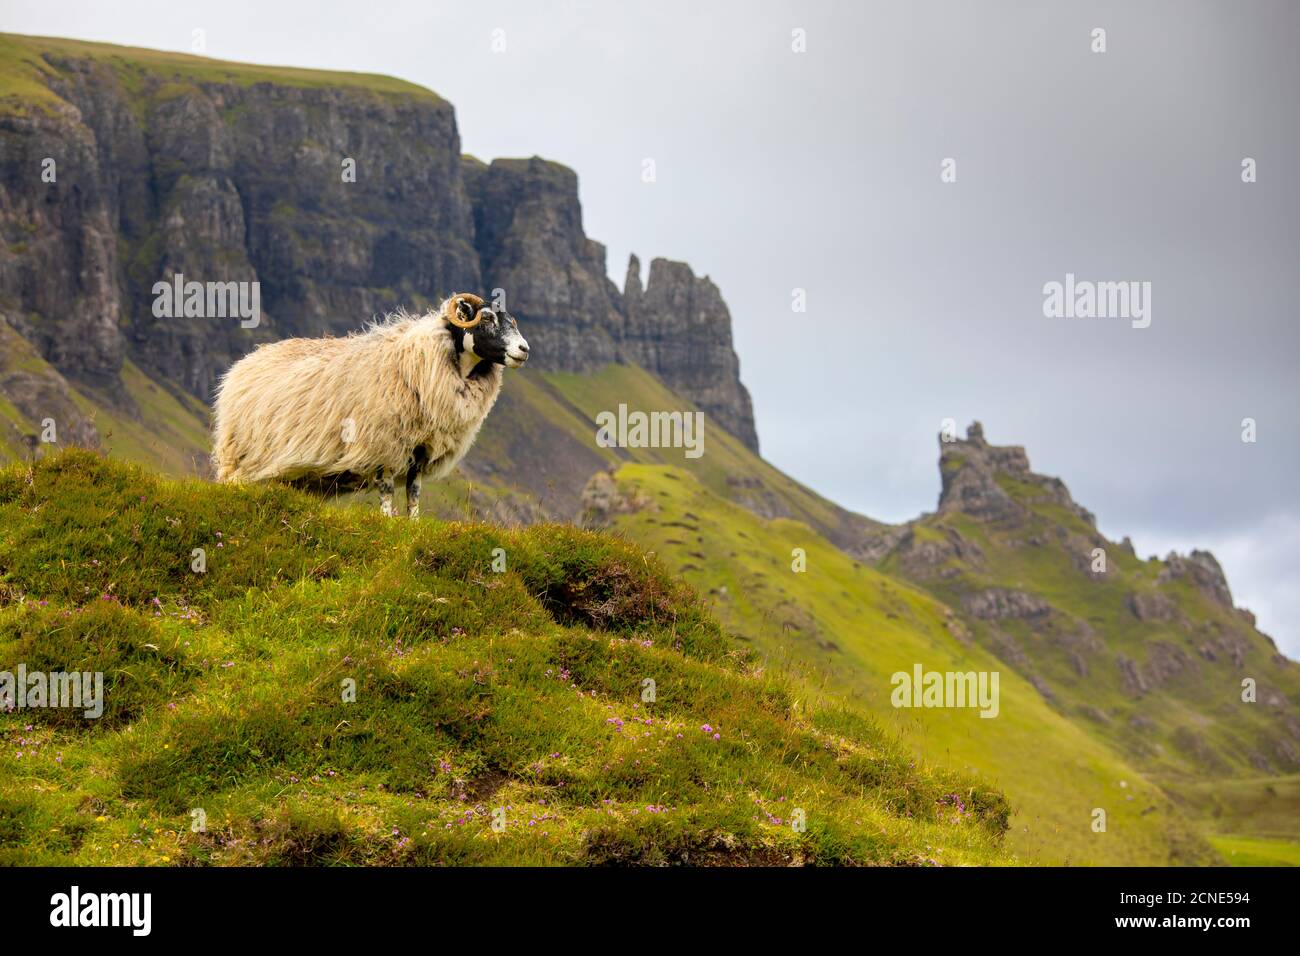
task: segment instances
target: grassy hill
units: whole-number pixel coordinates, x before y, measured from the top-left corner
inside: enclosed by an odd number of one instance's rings
[[[127,404],[108,402],[83,387],[77,388],[37,354],[33,346],[0,321],[0,463],[26,460],[36,454],[73,444],[78,439],[127,460],[144,463],[171,475],[196,474],[206,471],[209,443],[206,408],[191,396],[152,379],[128,360],[123,367],[121,381]],[[39,444],[46,416],[56,423],[55,441],[47,446]]]
[[[971,640],[1031,683],[1051,709],[1129,763],[1136,765],[1205,831],[1230,862],[1273,860],[1294,863],[1300,840],[1300,816],[1295,815],[1294,773],[1300,765],[1300,667],[1280,654],[1247,611],[1234,607],[1227,583],[1212,556],[1202,553],[1141,560],[1127,542],[1110,542],[1096,531],[1091,515],[1073,503],[1062,482],[1031,473],[1022,450],[987,445],[980,430],[977,438],[941,446],[945,491],[939,510],[914,522],[879,567],[922,587],[955,610]],[[1249,852],[1239,853],[1238,840],[1250,840]]]
[[[595,472],[629,463],[662,464],[687,469],[715,494],[767,517],[786,517],[803,521],[848,550],[886,526],[830,502],[761,459],[725,430],[706,420],[702,456],[687,460],[681,448],[604,448],[596,446],[594,420],[601,411],[615,411],[621,403],[635,410],[694,409],[692,405],[638,366],[613,364],[590,374],[530,373],[509,376],[503,395],[466,462],[469,474],[526,491],[550,515],[570,519],[582,509],[582,489]]]
[[[637,368],[611,366],[594,375],[514,376],[505,393],[519,403],[496,411],[470,461],[474,470],[515,487],[574,487],[573,476],[602,466],[615,472],[616,498],[602,519],[656,553],[713,601],[716,614],[775,666],[801,671],[824,694],[855,699],[922,751],[990,775],[1018,811],[1010,840],[1021,855],[1047,863],[1193,863],[1235,859],[1215,852],[1220,840],[1273,839],[1278,862],[1290,859],[1300,832],[1295,823],[1258,835],[1241,817],[1266,813],[1279,755],[1285,759],[1290,732],[1279,699],[1295,699],[1294,666],[1283,660],[1243,613],[1210,599],[1189,578],[1165,579],[1166,561],[1140,562],[1119,544],[1109,543],[1109,577],[1079,571],[1076,550],[1089,539],[1078,515],[1030,484],[1001,479],[1032,516],[1024,525],[983,524],[958,511],[928,516],[905,528],[843,521],[838,508],[784,476],[718,429],[707,431],[704,457],[686,460],[680,449],[596,449],[592,418],[622,401],[641,410],[688,406]],[[890,674],[915,664],[1000,671],[1011,710],[990,721],[951,711],[895,710],[888,701]],[[990,589],[1023,590],[1053,604],[1046,633],[1038,620],[983,620],[968,612],[963,599]],[[1173,635],[1204,664],[1173,680],[1152,682],[1137,698],[1126,692],[1116,657],[1131,659],[1141,680],[1161,677],[1162,648]],[[1240,706],[1238,654],[1243,668],[1259,677],[1262,706],[1244,712]],[[1164,609],[1153,591],[1168,592],[1176,612],[1168,621],[1139,621],[1131,607]],[[1090,634],[1091,670],[1080,675],[1068,639],[1077,633]],[[1203,764],[1188,755],[1205,752],[1206,742],[1232,756],[1219,764]],[[1089,813],[1100,806],[1111,817],[1107,835],[1092,832]],[[791,551],[798,546],[810,556],[807,573],[791,572]],[[1262,804],[1238,801],[1241,780],[1264,795]],[[943,544],[963,533],[967,562]],[[931,565],[917,559],[935,543],[942,560]],[[1194,779],[1213,800],[1185,796]],[[574,499],[552,496],[564,512],[573,513]],[[1242,812],[1213,815],[1218,800]],[[1269,751],[1274,766],[1258,766],[1260,751]],[[1171,621],[1190,625],[1191,633],[1178,632]]]
[[[1016,630],[1024,622],[986,622],[966,612],[962,597],[992,587],[1031,587],[1089,625],[1142,663],[1149,634],[1134,625],[1125,600],[1133,581],[1150,588],[1160,569],[1120,553],[1110,582],[1081,577],[1055,549],[1028,558],[1008,527],[985,528],[960,513],[929,515],[908,529],[891,529],[865,519],[848,526],[838,508],[764,463],[723,431],[706,427],[704,456],[687,460],[680,449],[606,449],[595,446],[593,416],[622,402],[643,409],[688,407],[654,378],[636,367],[610,366],[591,376],[514,373],[460,477],[427,489],[425,505],[444,518],[510,525],[579,516],[616,528],[705,595],[712,613],[771,672],[794,674],[800,701],[820,707],[848,703],[855,713],[867,714],[914,754],[960,771],[1005,794],[1013,812],[1006,846],[1021,860],[1042,863],[1114,864],[1291,861],[1297,836],[1294,820],[1269,794],[1278,780],[1235,762],[1192,785],[1185,755],[1171,743],[1184,725],[1213,727],[1195,695],[1208,687],[1154,687],[1141,703],[1123,696],[1120,680],[1094,665],[1098,688],[1053,664],[1069,660],[1059,643]],[[893,708],[889,677],[918,663],[928,670],[999,671],[1002,699],[999,717],[985,720],[971,711]],[[960,560],[948,556],[922,574],[911,556],[929,540],[945,541],[956,531],[982,551],[978,566],[953,573]],[[829,535],[848,531],[866,539],[910,533],[879,565],[854,557]],[[1183,613],[1192,621],[1239,623],[1234,611],[1205,606],[1194,588]],[[1073,529],[1077,518],[1047,501],[1033,501],[1049,520]],[[1003,628],[1029,642],[1030,662],[1007,653]],[[114,453],[168,467],[145,449],[119,446]],[[1135,734],[1127,719],[1136,713],[1155,721],[1153,732]],[[324,508],[322,514],[354,515],[352,497]],[[1160,760],[1132,741],[1160,742],[1171,740]],[[1108,815],[1106,833],[1092,831],[1092,812],[1101,807]],[[807,572],[790,570],[795,547],[807,554]],[[1051,528],[1031,522],[1027,536],[1042,538]],[[1108,724],[1094,718],[1100,707],[1117,708]],[[1282,822],[1263,830],[1250,822],[1267,817]]]
[[[784,519],[766,521],[739,507],[720,500],[693,476],[677,468],[628,465],[615,476],[624,496],[636,505],[614,519],[618,528],[653,551],[710,598],[715,615],[765,658],[802,674],[821,700],[847,700],[870,713],[915,748],[975,775],[1005,792],[1014,810],[1008,841],[1017,854],[1041,863],[1071,864],[1207,863],[1219,858],[1185,814],[1135,766],[1050,708],[1031,684],[979,646],[963,639],[961,626],[949,609],[917,588],[848,557],[805,524]],[[981,718],[976,710],[893,708],[890,677],[897,671],[911,672],[917,662],[927,670],[1000,671],[1001,710],[995,718]],[[1096,807],[1107,811],[1106,832],[1093,832],[1091,815]],[[792,570],[795,548],[806,553],[807,571]]]
[[[942,543],[961,542],[937,564],[908,562],[909,549],[897,549],[881,567],[913,580],[961,611],[976,641],[1041,686],[1059,713],[1077,718],[1092,734],[1173,781],[1293,769],[1300,765],[1300,750],[1286,724],[1295,719],[1285,701],[1300,699],[1300,668],[1280,657],[1274,644],[1255,631],[1252,618],[1219,599],[1203,584],[1165,560],[1139,558],[1125,545],[1106,541],[1084,520],[1043,495],[1034,485],[998,476],[1013,501],[1025,509],[1021,520],[983,521],[947,509],[918,521],[914,534]],[[1037,600],[1022,613],[1002,613],[976,605],[975,597],[1019,593]],[[1257,703],[1243,703],[1241,681],[1248,677],[1257,681]],[[1105,551],[1105,571],[1092,571],[1092,548]]]
[[[1001,845],[1009,808],[1000,793],[983,780],[926,765],[855,707],[829,702],[758,664],[657,560],[609,536],[548,524],[515,531],[477,524],[385,520],[369,509],[334,507],[284,487],[234,489],[192,480],[161,480],[137,468],[76,450],[0,471],[0,669],[103,671],[106,707],[98,721],[58,708],[0,713],[0,864],[565,863],[1003,863],[1014,859]],[[194,549],[206,551],[206,571],[193,570]],[[653,702],[643,696],[647,677],[656,683]]]

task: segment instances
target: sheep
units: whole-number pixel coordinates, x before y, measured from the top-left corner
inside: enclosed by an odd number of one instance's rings
[[[469,449],[501,390],[504,367],[522,367],[530,353],[513,316],[467,292],[450,296],[437,312],[418,317],[400,310],[361,333],[342,338],[290,339],[263,345],[234,364],[218,383],[214,411],[214,469],[219,482],[240,483],[277,479],[303,484],[327,482],[341,488],[373,478],[379,485],[383,515],[393,516],[394,481],[405,473],[408,517],[418,518],[421,480],[446,477]]]

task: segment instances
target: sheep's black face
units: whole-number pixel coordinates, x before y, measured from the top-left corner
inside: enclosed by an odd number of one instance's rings
[[[479,309],[480,322],[472,328],[463,330],[462,349],[471,352],[481,360],[513,368],[522,366],[529,358],[529,345],[519,331],[516,320],[503,309],[494,309],[486,306]]]

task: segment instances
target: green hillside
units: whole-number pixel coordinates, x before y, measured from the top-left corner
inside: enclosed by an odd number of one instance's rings
[[[989,445],[976,425],[970,438],[941,446],[945,491],[938,511],[915,521],[880,565],[883,570],[912,581],[954,608],[971,640],[1030,682],[1053,711],[1130,763],[1138,766],[1223,849],[1237,839],[1276,841],[1271,856],[1278,863],[1293,861],[1300,843],[1300,814],[1295,813],[1294,774],[1300,766],[1300,669],[1257,630],[1251,613],[1234,607],[1227,583],[1213,557],[1202,552],[1142,560],[1127,542],[1110,542],[1097,532],[1091,515],[1074,503],[1062,482],[1030,472],[1023,450]],[[1246,858],[1262,859],[1257,845]],[[1239,862],[1243,854],[1227,854],[1228,862]]]
[[[1028,488],[1010,487],[1044,512],[1026,526],[985,525],[960,512],[940,512],[903,529],[840,522],[841,510],[763,462],[723,431],[706,427],[704,456],[687,460],[680,449],[597,448],[593,416],[622,402],[641,410],[689,406],[635,366],[610,366],[591,376],[513,373],[461,476],[426,490],[426,507],[443,517],[516,526],[547,518],[574,519],[615,527],[704,594],[714,615],[770,672],[794,674],[800,701],[820,707],[846,702],[876,720],[915,754],[970,775],[1005,793],[1013,812],[1007,845],[1020,859],[1040,863],[1111,864],[1291,861],[1299,833],[1278,779],[1231,758],[1217,773],[1196,775],[1195,748],[1179,748],[1190,725],[1226,751],[1252,725],[1221,717],[1203,703],[1214,675],[1201,669],[1194,683],[1152,687],[1139,701],[1124,695],[1121,679],[1105,670],[1111,650],[1144,662],[1155,624],[1137,621],[1126,608],[1132,588],[1154,588],[1163,562],[1141,562],[1114,545],[1113,578],[1100,581],[1079,573],[1061,547],[1028,554],[1016,541],[1085,535],[1077,516]],[[997,718],[986,719],[969,710],[893,708],[890,676],[920,663],[928,670],[1000,672],[1001,706]],[[1025,588],[1046,595],[1059,610],[1040,637],[1022,619],[988,622],[970,614],[962,599],[990,588]],[[1240,613],[1211,604],[1185,581],[1167,581],[1186,617],[1203,628],[1241,625]],[[1089,671],[1097,686],[1079,676],[1061,638],[1086,621],[1108,649]],[[827,535],[844,529],[900,542],[878,566],[854,557]],[[113,453],[179,473],[153,449],[121,445]],[[939,546],[937,564],[916,557],[961,534],[971,567]],[[354,497],[326,509],[352,520]],[[1277,713],[1260,711],[1258,731],[1271,732]],[[807,571],[790,569],[796,547],[807,555]],[[1093,812],[1106,811],[1106,832],[1093,832]],[[1007,633],[1027,649],[1025,656],[1007,653]],[[1278,665],[1258,659],[1261,675]]]
[[[1034,687],[982,648],[962,641],[960,626],[944,606],[915,588],[848,557],[804,524],[781,519],[766,522],[742,508],[723,502],[693,477],[676,468],[626,466],[615,476],[624,495],[640,505],[615,520],[619,529],[660,556],[711,599],[715,615],[766,658],[801,673],[820,699],[846,699],[870,712],[917,749],[974,773],[1005,792],[1014,810],[1008,842],[1018,854],[1041,863],[1072,864],[1206,863],[1218,858],[1184,814],[1134,766],[1048,707]],[[984,719],[974,710],[893,708],[890,677],[896,671],[911,672],[917,662],[927,670],[1001,672],[999,715]],[[1092,831],[1095,808],[1106,810],[1106,832]],[[791,570],[796,547],[806,553],[807,571]]]
[[[470,474],[526,491],[549,515],[570,520],[582,508],[581,491],[595,472],[632,462],[671,465],[688,470],[715,494],[769,517],[791,517],[808,523],[842,547],[850,548],[886,526],[843,509],[790,478],[746,448],[741,442],[706,419],[701,457],[687,459],[682,448],[603,448],[596,445],[596,415],[625,404],[632,410],[693,409],[692,404],[674,393],[653,376],[635,365],[608,365],[591,374],[548,373],[541,375],[529,372],[509,376],[501,398],[466,461]]]
[[[29,459],[35,450],[41,453],[74,444],[74,438],[84,429],[92,435],[95,446],[123,459],[139,462],[173,475],[206,473],[209,444],[207,409],[196,399],[150,378],[130,361],[125,362],[120,379],[124,398],[116,403],[70,383],[35,352],[33,346],[0,321],[0,464]],[[40,443],[42,420],[48,417],[56,422],[55,441],[48,446]]]
[[[1011,838],[1019,853],[1046,862],[1138,863],[1199,862],[1219,859],[1207,838],[1250,833],[1216,823],[1204,801],[1183,797],[1193,777],[1216,793],[1219,783],[1241,778],[1267,782],[1244,749],[1210,777],[1179,755],[1201,749],[1191,728],[1220,725],[1227,750],[1253,727],[1286,753],[1285,712],[1269,705],[1239,721],[1239,678],[1198,670],[1195,681],[1156,686],[1099,721],[1097,715],[1122,682],[1112,656],[1129,654],[1140,668],[1166,633],[1149,621],[1136,628],[1126,577],[1133,564],[1146,566],[1140,587],[1153,589],[1165,562],[1140,562],[1112,544],[1112,578],[1101,582],[1078,570],[1064,542],[1083,537],[1078,517],[1030,485],[1020,489],[1044,513],[1027,526],[985,528],[965,514],[952,512],[894,530],[870,521],[846,526],[837,508],[764,463],[723,431],[707,431],[704,456],[688,460],[680,449],[602,449],[595,447],[593,418],[621,402],[643,410],[689,406],[639,369],[611,366],[594,375],[515,376],[510,383],[526,417],[506,405],[496,412],[470,462],[488,461],[491,476],[514,487],[573,486],[572,475],[603,466],[617,470],[617,500],[594,520],[608,521],[661,556],[715,602],[718,616],[777,666],[803,670],[826,694],[851,695],[928,753],[942,746],[947,760],[992,774],[1019,813]],[[1045,634],[1027,644],[1030,659],[1057,662],[1050,674],[1008,651],[1004,639],[990,639],[992,626],[966,612],[961,598],[989,587],[1025,587],[1040,581],[1042,591],[1089,626],[1100,659],[1090,672],[1102,682],[1096,695],[1070,662],[1068,641]],[[999,670],[1015,712],[987,720],[942,711],[896,710],[888,702],[890,674],[936,658],[963,668]],[[1295,672],[1263,638],[1242,636],[1254,629],[1240,611],[1214,604],[1186,581],[1166,581],[1184,615],[1226,661],[1240,643],[1259,677],[1263,701]],[[953,572],[960,560],[939,547],[943,560],[931,567],[917,558],[933,541],[944,542],[959,528],[970,530],[979,573],[973,579]],[[843,543],[849,528],[863,552],[886,551],[878,570]],[[1107,809],[1109,838],[1092,832],[1090,812]],[[807,573],[791,572],[791,551],[799,546],[810,556]],[[1055,691],[1060,667],[1069,667],[1071,701]],[[1286,847],[1300,836],[1294,817],[1290,827],[1270,835]],[[1233,694],[1210,708],[1214,681]],[[1052,619],[1066,638],[1074,633],[1060,615]],[[986,533],[1007,542],[1002,549],[985,542]],[[1004,625],[1012,631],[1030,626],[1014,619]],[[904,595],[930,609],[924,615]],[[547,467],[568,469],[563,479]]]
[[[0,669],[102,671],[106,690],[99,720],[62,708],[0,713],[0,863],[189,865],[410,863],[979,864],[1014,862],[1001,846],[1008,809],[1002,796],[984,780],[923,764],[856,707],[831,702],[759,664],[658,561],[616,538],[552,524],[514,531],[478,524],[394,521],[355,507],[330,507],[286,487],[226,488],[194,480],[173,481],[76,450],[0,470]],[[194,571],[194,549],[205,549],[206,567]]]
[[[1285,725],[1289,713],[1280,701],[1300,699],[1300,668],[1281,662],[1275,646],[1254,631],[1253,621],[1213,598],[1189,576],[1172,576],[1167,561],[1139,559],[1122,545],[1097,539],[1096,531],[1027,484],[1002,479],[1012,498],[1026,507],[1024,522],[981,522],[958,512],[942,512],[919,521],[916,531],[947,542],[959,536],[966,558],[951,556],[935,567],[909,566],[905,555],[895,551],[882,567],[913,579],[957,609],[969,604],[973,595],[1014,592],[1040,598],[1046,606],[1031,613],[991,619],[964,615],[976,640],[1046,689],[1058,711],[1086,723],[1090,733],[1170,779],[1193,781],[1211,775],[1251,774],[1300,766],[1300,753]],[[1106,571],[1094,572],[1078,556],[1090,556],[1094,545],[1105,549]],[[1255,678],[1259,700],[1243,703],[1241,680]],[[1107,657],[1132,661],[1133,668],[1118,667]]]

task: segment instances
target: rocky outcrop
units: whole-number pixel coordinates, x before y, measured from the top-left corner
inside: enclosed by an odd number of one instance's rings
[[[1080,518],[1090,527],[1095,526],[1094,515],[1073,501],[1061,479],[1032,473],[1024,448],[1017,446],[993,446],[986,442],[981,423],[975,422],[969,426],[965,440],[946,441],[940,436],[940,467],[942,484],[938,511],[960,511],[977,519],[999,522],[1018,523],[1027,516],[1027,503],[1013,495],[1006,485],[1030,494],[1033,501],[1045,501],[1061,505]]]
[[[522,160],[494,160],[489,166],[467,157],[461,166],[473,205],[475,243],[482,267],[483,287],[488,295],[500,288],[506,297],[505,305],[519,320],[532,342],[538,368],[585,373],[618,360],[623,321],[621,297],[614,283],[607,277],[605,247],[584,235],[576,172],[562,165],[535,157]]]
[[[1051,605],[1040,597],[1021,591],[1005,589],[988,589],[963,595],[962,601],[964,609],[975,618],[989,620],[997,620],[1010,618],[1027,619],[1041,618],[1051,614]]]
[[[1197,670],[1196,660],[1179,646],[1165,641],[1151,641],[1146,648],[1147,659],[1141,667],[1123,654],[1117,656],[1116,661],[1120,674],[1123,690],[1131,696],[1138,697],[1173,680],[1183,674]]]
[[[938,533],[927,530],[919,533],[914,526],[905,526],[877,537],[881,547],[894,550],[902,569],[909,575],[923,578],[934,577],[950,577],[967,567],[981,567],[984,561],[984,554],[974,543],[967,540],[954,528],[944,528]]]
[[[1124,732],[1124,746],[1135,758],[1182,771],[1211,766],[1283,773],[1299,765],[1300,737],[1287,732],[1289,718],[1300,728],[1288,687],[1295,687],[1296,669],[1255,626],[1253,614],[1235,607],[1220,564],[1206,551],[1140,561],[1128,538],[1113,543],[1100,534],[1090,512],[1075,503],[1062,481],[1033,473],[1024,448],[989,445],[979,423],[973,423],[963,439],[940,442],[941,491],[938,511],[908,523],[879,560],[883,568],[924,588],[948,605],[944,623],[950,634],[955,615],[975,642],[1029,681],[1050,705]],[[1235,704],[1245,677],[1257,680],[1259,707]],[[1103,707],[1098,701],[1128,698],[1129,706]],[[1196,734],[1184,733],[1189,713]]]
[[[648,509],[654,511],[658,510],[653,500],[634,489],[623,489],[610,472],[602,470],[592,476],[582,493],[579,522],[583,527],[597,529],[611,527],[616,516],[630,514]]]
[[[1157,579],[1159,583],[1183,579],[1187,579],[1210,600],[1226,608],[1233,608],[1233,599],[1223,571],[1216,558],[1208,551],[1194,550],[1186,557],[1172,552],[1165,558],[1165,565]]]
[[[695,276],[688,264],[657,258],[651,262],[648,282],[643,288],[638,257],[631,257],[622,294],[607,276],[605,247],[584,235],[577,176],[570,168],[542,159],[496,159],[489,165],[467,156],[460,167],[473,207],[475,238],[485,291],[502,290],[508,306],[536,341],[537,368],[587,373],[612,362],[629,362],[647,369],[757,453],[758,443],[750,395],[740,380],[729,310],[712,280]]]
[[[1146,622],[1166,622],[1174,620],[1177,614],[1177,608],[1173,601],[1163,594],[1158,592],[1147,592],[1135,591],[1128,594],[1125,599],[1126,606],[1137,619]]]
[[[651,261],[647,285],[641,288],[639,259],[631,257],[624,297],[627,318],[620,347],[624,357],[654,373],[673,389],[688,398],[752,450],[759,451],[750,395],[739,378],[739,362],[733,347],[731,315],[716,286],[708,277],[696,277],[687,264],[658,258]]]

